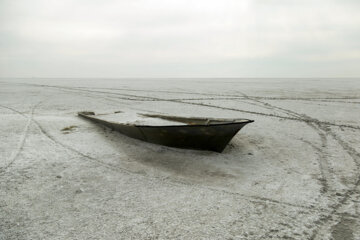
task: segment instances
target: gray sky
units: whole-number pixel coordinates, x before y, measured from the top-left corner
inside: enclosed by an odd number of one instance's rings
[[[7,77],[360,77],[360,0],[175,0],[110,0],[106,1],[94,0],[0,0],[0,77]]]

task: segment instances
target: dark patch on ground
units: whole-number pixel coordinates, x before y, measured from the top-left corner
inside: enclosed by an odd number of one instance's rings
[[[346,219],[342,218],[341,221],[332,227],[332,231],[331,233],[334,240],[344,240],[342,239],[352,240],[354,239],[353,232],[351,228],[351,227],[355,222],[354,220],[350,219]]]
[[[73,131],[77,128],[78,128],[78,126],[72,125],[67,127],[66,127],[61,130],[63,133],[63,134],[67,134],[72,132]]]

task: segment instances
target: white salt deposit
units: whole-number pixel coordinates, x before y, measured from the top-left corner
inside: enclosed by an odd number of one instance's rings
[[[360,79],[143,79],[0,79],[0,239],[312,239],[317,240],[360,239]],[[124,112],[144,112],[174,116],[255,119],[254,123],[248,125],[235,136],[223,153],[219,153],[178,149],[155,145],[130,138],[77,117],[77,112],[87,109],[99,113],[110,113],[120,110]],[[139,120],[136,115],[130,114],[125,119],[129,122]],[[103,116],[115,120],[119,115]]]
[[[180,122],[167,120],[165,119],[154,117],[150,117],[139,114],[140,113],[130,111],[126,112],[122,112],[116,111],[116,112],[104,114],[97,114],[95,117],[106,121],[123,124],[136,125],[160,126],[184,125],[187,125],[185,124]]]

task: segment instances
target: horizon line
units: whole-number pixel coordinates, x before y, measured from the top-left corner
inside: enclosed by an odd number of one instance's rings
[[[356,79],[360,78],[360,76],[358,77],[340,77],[336,76],[338,77],[0,77],[0,79],[337,79],[341,78],[346,79]]]

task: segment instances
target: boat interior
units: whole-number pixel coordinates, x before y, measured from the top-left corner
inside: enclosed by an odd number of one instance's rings
[[[184,123],[188,125],[206,125],[219,124],[223,124],[239,122],[246,122],[251,120],[243,119],[222,119],[202,118],[192,118],[173,116],[158,115],[148,114],[138,114],[140,115],[148,117],[158,118],[171,121]]]
[[[149,118],[153,118],[165,120],[172,122],[178,122],[187,125],[203,125],[222,124],[235,123],[252,122],[252,120],[244,119],[229,119],[207,118],[202,118],[198,117],[194,118],[190,117],[168,116],[164,115],[139,113],[138,115],[144,117]],[[85,115],[91,117],[110,115],[120,113],[124,113],[121,111],[116,111],[112,113],[98,114],[94,114],[96,113],[88,111],[86,112],[79,112],[79,115]]]

